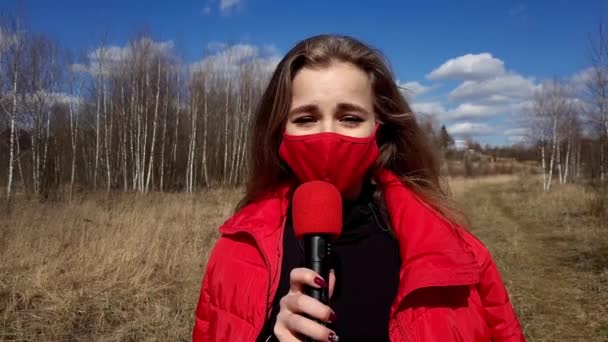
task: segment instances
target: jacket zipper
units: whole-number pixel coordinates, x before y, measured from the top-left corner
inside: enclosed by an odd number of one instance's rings
[[[258,240],[255,235],[249,232],[245,231],[238,231],[240,232],[224,233],[227,235],[233,235],[241,233],[248,235],[251,237],[263,259],[268,276],[268,284],[266,293],[265,308],[265,313],[264,320],[262,324],[262,329],[263,329],[268,319],[269,311],[269,301],[271,285],[271,281],[272,281],[271,277],[270,264],[267,257],[264,253]]]
[[[396,323],[403,342],[407,342],[406,336],[400,321],[395,317],[395,323]]]
[[[270,296],[270,292],[272,284],[272,277],[270,268],[270,264],[267,257],[264,253],[258,240],[252,233],[246,233],[251,236],[255,243],[264,261],[268,277],[265,305],[265,312],[264,319],[262,323],[262,330],[267,322],[269,314]]]

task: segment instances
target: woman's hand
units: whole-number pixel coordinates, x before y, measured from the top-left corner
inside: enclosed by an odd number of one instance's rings
[[[304,268],[294,268],[290,274],[290,291],[280,300],[280,308],[274,328],[274,333],[280,342],[302,341],[296,336],[305,335],[317,341],[327,341],[334,342],[339,341],[338,336],[331,330],[313,320],[316,319],[326,322],[331,322],[336,319],[335,314],[330,307],[303,293],[306,285],[317,288],[329,287],[329,298],[333,294],[333,290],[335,282],[335,275],[332,269],[329,278],[329,284],[316,273],[310,269]]]

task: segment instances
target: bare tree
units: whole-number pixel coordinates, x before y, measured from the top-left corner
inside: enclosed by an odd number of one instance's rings
[[[51,115],[54,105],[61,101],[57,93],[59,87],[60,77],[59,50],[57,42],[43,35],[36,35],[32,34],[24,45],[24,68],[21,72],[23,83],[21,91],[25,114],[25,120],[29,124],[31,140],[32,178],[32,189],[35,196],[44,195],[45,199],[51,190],[47,188],[55,182],[53,172],[54,165],[49,164],[49,147],[51,135]]]
[[[161,192],[164,191],[164,186],[165,162],[165,151],[166,141],[167,123],[169,103],[169,84],[170,68],[171,67],[167,66],[165,72],[166,76],[165,81],[165,97],[163,115],[163,124],[161,142],[161,151],[160,172],[159,189]]]
[[[582,128],[580,116],[583,112],[580,104],[577,99],[571,99],[565,109],[561,135],[563,141],[559,144],[558,151],[558,155],[565,155],[563,162],[559,163],[560,167],[559,170],[560,184],[564,184],[566,183],[577,174],[576,165],[576,159],[574,155],[578,146],[580,145],[580,141],[582,134]]]
[[[79,71],[72,67],[69,70],[67,81],[69,89],[69,95],[72,95],[73,100],[68,101],[69,116],[70,124],[71,159],[69,200],[72,201],[76,175],[77,143],[77,139],[80,120],[80,114],[81,94],[83,83],[82,77],[79,77]],[[70,62],[72,58],[68,58],[68,62]],[[68,64],[72,66],[72,63]]]
[[[96,87],[97,91],[97,99],[95,123],[95,154],[93,174],[93,189],[96,189],[97,185],[97,175],[99,162],[100,144],[100,139],[101,135],[100,130],[102,99],[102,95],[104,86],[102,84],[104,81],[105,64],[106,54],[105,40],[101,45],[95,52],[94,58],[96,59],[97,65],[97,83]]]
[[[6,50],[7,58],[8,74],[10,75],[12,87],[12,104],[10,112],[3,107],[4,111],[8,115],[10,124],[9,141],[9,158],[8,169],[7,194],[7,207],[10,211],[13,192],[13,179],[15,156],[16,140],[17,103],[17,97],[19,78],[19,73],[22,56],[22,42],[23,38],[20,23],[18,18],[14,18],[10,30],[7,30],[8,27],[0,26],[2,35],[0,41],[0,52],[3,56]],[[0,66],[2,64],[0,58]]]
[[[561,175],[562,169],[560,155],[560,143],[562,138],[560,134],[563,130],[565,118],[571,115],[574,110],[571,101],[571,96],[567,86],[560,80],[555,79],[543,83],[538,91],[535,92],[532,102],[532,107],[527,110],[529,128],[531,133],[539,141],[541,165],[543,172],[543,191],[548,192],[551,187],[554,168],[556,165]]]
[[[15,174],[21,175],[21,182],[27,193],[37,195],[62,182],[69,185],[69,198],[73,199],[77,187],[94,190],[104,186],[106,191],[118,188],[143,192],[184,188],[191,193],[199,186],[209,187],[215,184],[236,185],[241,183],[247,168],[245,148],[252,111],[268,79],[268,70],[236,53],[228,60],[208,60],[198,69],[181,67],[178,59],[160,43],[146,36],[136,37],[125,48],[103,44],[88,53],[83,64],[74,64],[70,58],[62,60],[57,44],[44,36],[28,33],[14,45],[3,45],[0,51],[0,97],[1,113],[0,127],[5,127],[7,140],[11,142],[6,154],[9,161],[7,176],[7,196],[14,196]]]
[[[604,181],[608,179],[608,162],[606,142],[608,135],[608,32],[603,22],[599,22],[596,35],[591,35],[589,39],[589,45],[590,49],[589,58],[591,66],[587,79],[587,87],[591,109],[588,113],[592,123],[600,133],[600,178]]]
[[[189,110],[191,123],[190,124],[191,128],[191,132],[189,142],[188,156],[188,160],[186,172],[187,174],[186,178],[186,182],[187,192],[193,192],[195,180],[194,179],[194,174],[195,154],[197,138],[197,122],[198,106],[194,105],[197,101],[196,95],[193,95],[191,101]],[[189,91],[190,93],[193,91]]]
[[[150,153],[148,168],[148,171],[145,188],[144,192],[148,192],[149,186],[150,181],[152,173],[152,168],[154,160],[154,152],[156,141],[156,134],[158,123],[159,101],[160,95],[161,67],[161,63],[160,56],[158,56],[158,68],[156,78],[157,76],[157,81],[155,107],[153,122],[152,137]]]

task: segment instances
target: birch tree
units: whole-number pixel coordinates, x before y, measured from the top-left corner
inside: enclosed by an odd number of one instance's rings
[[[15,158],[16,138],[16,125],[18,112],[17,105],[17,97],[20,67],[22,55],[22,32],[19,20],[15,18],[12,23],[12,30],[7,30],[8,27],[2,27],[0,42],[0,53],[6,56],[6,60],[8,79],[12,85],[11,90],[11,107],[8,111],[3,105],[3,109],[9,118],[9,150],[8,177],[6,193],[7,193],[7,208],[10,212],[13,193],[13,179]],[[2,65],[0,57],[0,67]]]
[[[587,75],[586,83],[591,109],[589,112],[589,117],[594,127],[599,133],[600,147],[599,151],[600,155],[600,179],[604,181],[608,180],[608,148],[607,144],[608,138],[608,31],[602,21],[598,25],[596,34],[590,36],[589,43],[589,58],[591,66]]]
[[[73,97],[74,101],[68,101],[70,132],[71,154],[70,177],[69,199],[71,202],[73,198],[74,186],[76,178],[77,140],[80,118],[79,112],[80,114],[81,95],[83,83],[83,79],[79,76],[80,71],[72,67],[69,70],[67,79],[69,90],[69,94]]]
[[[538,91],[533,95],[532,106],[528,111],[528,119],[531,132],[534,137],[537,137],[540,150],[540,160],[543,173],[543,192],[549,192],[552,184],[553,174],[556,164],[560,170],[559,149],[562,129],[564,117],[572,110],[568,93],[566,86],[560,80],[552,80],[544,82]]]

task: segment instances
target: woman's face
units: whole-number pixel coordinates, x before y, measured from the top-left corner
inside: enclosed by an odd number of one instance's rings
[[[351,63],[335,62],[326,67],[313,69],[306,67],[297,72],[293,81],[292,101],[286,124],[286,133],[292,135],[301,135],[325,132],[333,132],[354,137],[365,137],[371,135],[375,126],[375,115],[373,111],[373,95],[371,82],[366,73]]]

